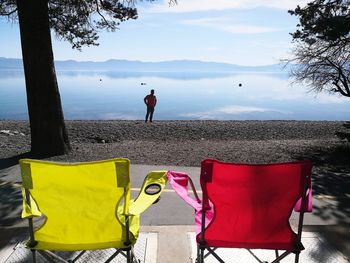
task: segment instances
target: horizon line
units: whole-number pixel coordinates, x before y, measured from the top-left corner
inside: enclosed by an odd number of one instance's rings
[[[181,59],[171,60],[151,61],[134,60],[128,59],[122,59],[110,58],[110,59],[98,61],[92,60],[82,60],[68,59],[64,60],[60,59],[54,59],[54,62],[67,62],[88,63],[104,63],[112,61],[121,61],[132,62],[149,63],[153,63],[174,62],[190,62],[209,63],[222,64],[234,66],[245,67],[261,67],[272,66],[281,65],[284,63],[282,62],[270,64],[258,65],[243,65],[225,62],[211,61],[207,61],[191,59]],[[19,60],[23,60],[23,58],[22,58],[1,57],[0,58],[1,59],[7,59],[12,60],[10,59]]]

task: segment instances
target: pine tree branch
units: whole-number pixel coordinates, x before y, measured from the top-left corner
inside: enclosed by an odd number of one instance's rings
[[[9,12],[4,13],[6,12],[3,13],[0,13],[0,16],[9,16],[16,12],[17,12],[17,8]]]

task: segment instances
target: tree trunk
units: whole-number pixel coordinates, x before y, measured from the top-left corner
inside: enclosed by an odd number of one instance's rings
[[[68,153],[71,149],[65,125],[54,65],[51,37],[48,16],[48,5],[47,0],[17,0],[18,13],[20,30],[25,77],[28,107],[31,135],[31,149],[32,153],[45,157],[64,154]]]

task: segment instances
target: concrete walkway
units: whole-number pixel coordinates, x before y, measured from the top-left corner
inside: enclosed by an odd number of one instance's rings
[[[141,230],[143,236],[141,241],[147,244],[139,250],[143,250],[144,263],[177,263],[193,262],[193,254],[195,250],[193,209],[188,206],[167,186],[160,201],[147,210],[141,217]],[[349,262],[350,256],[350,201],[348,196],[341,197],[323,196],[314,196],[314,212],[305,216],[305,221],[304,235],[310,243],[312,248],[309,253],[313,259],[308,258],[306,262]],[[0,262],[11,263],[11,255],[15,256],[14,252],[20,253],[21,247],[17,242],[22,241],[27,232],[26,227],[26,222],[20,219],[21,203],[19,168],[17,164],[7,167],[1,167],[0,173]],[[136,196],[142,184],[144,176],[151,170],[176,170],[189,173],[195,183],[197,190],[199,190],[199,167],[185,167],[138,165],[131,165],[132,196]],[[291,223],[295,227],[296,217],[292,214]],[[230,252],[222,251],[223,255],[230,256]],[[235,262],[243,262],[241,259]],[[236,258],[241,256],[235,255]]]

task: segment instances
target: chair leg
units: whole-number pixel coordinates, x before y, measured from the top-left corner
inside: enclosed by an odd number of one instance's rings
[[[299,261],[299,256],[300,252],[297,252],[295,255],[295,263],[298,263]]]
[[[116,249],[115,253],[110,256],[105,262],[106,263],[108,263],[112,261],[119,253],[123,254],[121,250],[120,249]]]
[[[209,247],[207,247],[207,249],[211,255],[215,257],[215,259],[221,263],[225,263],[215,252],[215,250],[214,252],[215,248],[213,249]]]
[[[245,249],[253,256],[251,257],[255,257],[253,258],[260,263],[267,263],[269,262],[263,261],[262,261],[255,255],[251,249]]]
[[[127,251],[127,263],[132,263],[131,255],[130,250],[129,248]]]
[[[275,250],[276,259],[280,258],[279,257],[279,253],[278,250]],[[280,263],[280,261],[275,262],[278,263]]]
[[[211,253],[208,249],[208,252],[204,254],[204,259],[212,254]],[[214,251],[218,248],[214,248],[212,250]]]
[[[77,261],[80,257],[86,253],[86,250],[82,250],[84,251],[81,251],[78,255],[73,258],[69,260],[67,260],[71,263],[73,263]]]
[[[281,261],[281,260],[293,252],[289,251],[286,251],[280,255],[279,256],[278,258],[277,258],[273,261],[270,263],[277,263]]]
[[[38,250],[37,252],[49,262],[56,263],[67,263],[70,262],[66,260],[57,255],[53,252],[48,250]]]
[[[32,259],[33,263],[36,263],[37,262],[36,257],[36,250],[35,249],[31,249],[32,255]]]
[[[140,263],[140,260],[138,259],[137,258],[134,251],[133,247],[131,247],[131,257],[132,263]]]
[[[199,259],[199,263],[204,263],[204,250],[205,248],[204,247],[200,247],[199,251],[200,249],[199,253],[200,251]]]

